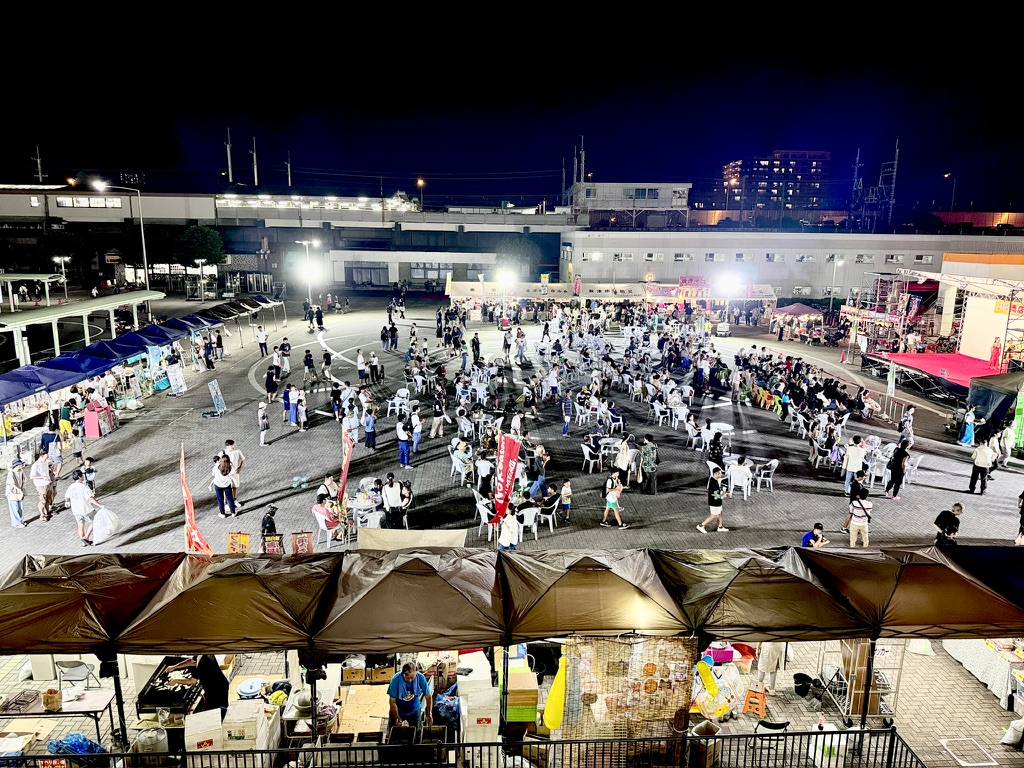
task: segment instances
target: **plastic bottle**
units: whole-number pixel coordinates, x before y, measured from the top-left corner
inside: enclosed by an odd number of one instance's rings
[[[818,727],[817,725],[819,731],[823,731],[825,723],[825,718],[823,713],[819,712],[818,719]]]

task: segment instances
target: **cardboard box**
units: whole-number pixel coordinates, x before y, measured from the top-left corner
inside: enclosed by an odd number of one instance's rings
[[[380,668],[374,668],[369,670],[369,682],[374,683],[389,683],[392,678],[396,673],[395,667],[382,667]]]
[[[167,754],[141,752],[137,741],[131,744],[126,761],[127,768],[162,768],[177,765],[179,761],[176,756]]]
[[[37,742],[46,741],[57,724],[55,720],[43,718],[35,719],[18,719],[10,720],[7,728],[0,735],[0,739],[6,740],[8,748],[0,750],[4,752],[11,751],[27,751]]]
[[[205,750],[221,750],[223,746],[222,724],[219,709],[187,715],[185,719],[185,749],[189,752],[195,752]]]
[[[361,683],[366,681],[367,677],[365,668],[361,667],[346,667],[342,669],[342,682],[347,683]]]

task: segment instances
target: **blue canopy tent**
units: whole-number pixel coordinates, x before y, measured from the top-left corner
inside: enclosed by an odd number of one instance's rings
[[[207,326],[197,319],[191,321],[185,318],[173,318],[161,324],[161,327],[170,330],[182,331],[187,335],[203,330]]]
[[[64,353],[44,362],[40,363],[39,367],[43,369],[66,372],[77,375],[76,383],[84,379],[104,373],[115,365],[116,361],[105,358],[94,356],[83,351]]]
[[[139,337],[145,338],[153,346],[160,346],[167,345],[176,340],[187,337],[188,333],[179,329],[172,329],[166,328],[160,325],[149,325],[135,332]]]
[[[38,367],[33,365],[26,365],[0,375],[0,405],[16,401],[33,394],[47,392],[47,383],[38,373]]]
[[[87,354],[93,357],[102,358],[111,362],[111,366],[126,357],[123,351],[120,347],[112,348],[109,341],[103,340],[94,342],[78,351]]]
[[[153,345],[153,342],[142,336],[137,332],[130,332],[114,339],[101,342],[111,353],[117,353],[120,359],[126,359],[138,354],[144,353],[148,347]]]
[[[210,317],[209,318],[196,313],[179,318],[184,322],[191,323],[198,325],[196,330],[203,330],[223,325],[223,321],[219,319]]]

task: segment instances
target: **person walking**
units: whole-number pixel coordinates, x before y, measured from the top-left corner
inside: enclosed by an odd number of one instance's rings
[[[989,473],[995,460],[993,452],[987,443],[980,443],[971,454],[972,463],[972,470],[969,485],[968,492],[973,494],[978,486],[978,482],[980,479],[980,495],[986,495]]]
[[[972,405],[968,407],[963,419],[963,431],[958,444],[965,446],[972,446],[974,443],[976,415],[975,414],[975,406]]]
[[[429,438],[444,437],[443,428],[447,417],[445,413],[446,405],[445,394],[443,389],[439,387],[435,390],[431,424]]]
[[[230,459],[232,466],[232,472],[235,477],[234,487],[233,491],[235,499],[236,506],[241,507],[246,503],[240,500],[240,475],[246,460],[246,458],[240,449],[235,445],[235,441],[230,439],[225,441],[225,446],[222,453]]]
[[[905,478],[907,466],[909,458],[909,441],[904,438],[899,444],[888,463],[888,468],[890,473],[890,477],[885,489],[885,494],[887,498],[899,500],[899,493]]]
[[[283,337],[282,341],[278,348],[280,354],[282,371],[285,376],[290,375],[290,367],[291,345],[289,342],[287,337]]]
[[[659,462],[658,449],[651,434],[645,434],[637,459],[638,469],[637,480],[641,485],[642,492],[647,495],[657,495],[657,470]]]
[[[702,533],[707,533],[707,525],[714,521],[717,526],[717,532],[727,532],[731,529],[726,528],[723,523],[723,499],[730,496],[724,489],[722,482],[723,472],[721,467],[715,466],[709,479],[707,489],[707,494],[709,514],[702,522],[695,527]]]
[[[257,421],[259,432],[259,445],[263,446],[267,446],[266,437],[270,427],[270,421],[267,412],[267,403],[261,402],[258,408]]]
[[[381,330],[380,335],[380,341],[382,346],[382,350],[385,352],[389,351],[390,346],[388,326],[384,325]]]
[[[331,367],[333,360],[332,352],[326,348],[322,354],[322,358],[320,370],[320,375],[324,382],[329,382],[331,379]]]
[[[564,395],[561,397],[559,405],[561,412],[563,421],[562,432],[562,436],[565,437],[569,435],[569,427],[573,414],[573,404],[572,391],[567,389]]]
[[[89,488],[85,481],[85,475],[81,470],[75,469],[72,473],[72,482],[67,489],[65,495],[65,502],[75,518],[79,537],[85,546],[92,546],[93,517],[96,510],[102,506],[95,498],[93,490]]]
[[[374,450],[376,449],[376,430],[377,408],[372,406],[367,408],[362,420],[365,437],[365,447]]]
[[[215,344],[216,356],[218,361],[222,361],[224,357],[224,344],[222,334],[218,329],[215,339]]]
[[[620,514],[620,502],[622,490],[622,486],[619,476],[618,470],[613,470],[605,484],[605,507],[603,517],[600,523],[600,527],[611,527],[608,521],[609,513],[613,514],[618,525],[619,529],[626,529],[630,526],[623,523]]]
[[[260,355],[264,357],[268,356],[268,335],[262,326],[257,326],[256,339],[259,346]]]
[[[860,435],[855,435],[847,445],[842,464],[842,468],[845,473],[844,491],[848,496],[851,491],[851,484],[856,474],[863,470],[866,456],[866,448]]]
[[[24,461],[16,457],[11,463],[7,475],[5,487],[5,495],[9,506],[10,520],[12,528],[23,528],[28,526],[24,520],[24,512],[23,501],[25,493],[26,478],[24,472]]]
[[[304,354],[303,361],[304,372],[303,379],[303,389],[307,384],[311,385],[314,381],[319,383],[320,379],[316,371],[315,362],[311,350],[307,349]]]

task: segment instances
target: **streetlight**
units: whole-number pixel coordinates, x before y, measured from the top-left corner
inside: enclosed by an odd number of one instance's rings
[[[198,258],[194,260],[199,266],[199,273],[200,285],[199,290],[201,303],[204,303],[205,297],[205,278],[204,267],[207,260],[206,258]]]
[[[53,261],[60,264],[66,304],[68,301],[68,294],[66,276],[65,264],[72,257],[66,256],[53,256]]]
[[[836,279],[837,270],[839,266],[843,266],[844,261],[833,255],[833,270],[832,283],[830,287],[829,300],[829,313],[831,314],[833,306],[834,291]]]
[[[139,189],[112,185],[104,181],[98,180],[93,182],[93,187],[98,191],[103,192],[109,189],[131,192],[137,195],[138,199],[138,215],[139,219],[143,264],[146,290],[150,291],[150,277],[149,273],[145,234],[144,229],[144,221],[141,192]],[[146,302],[147,315],[152,318],[149,298]]]
[[[312,274],[312,270],[309,258],[309,248],[311,244],[315,247],[319,247],[321,241],[317,240],[297,240],[295,244],[301,244],[305,246],[306,263],[307,289],[307,299],[310,305],[312,305],[312,290],[311,286]]]
[[[951,172],[946,172],[943,177],[947,179],[952,179],[952,188],[950,208],[949,210],[951,214],[954,209],[955,201],[956,179],[955,175]]]
[[[423,212],[423,188],[426,182],[423,178],[418,178],[416,183],[419,189],[420,203],[420,211]]]

